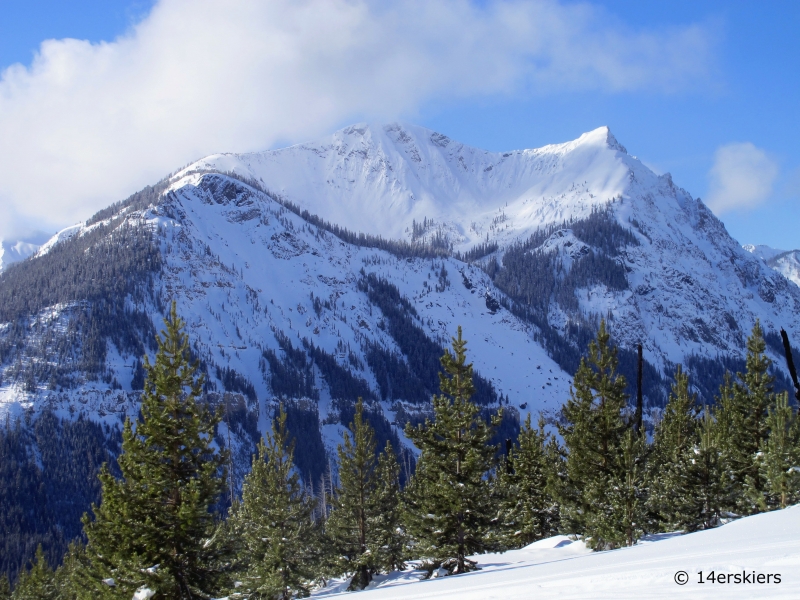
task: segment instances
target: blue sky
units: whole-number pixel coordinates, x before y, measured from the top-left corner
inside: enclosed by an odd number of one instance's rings
[[[420,3],[329,2],[331,13],[317,17],[323,32],[327,21],[349,36],[319,46],[313,45],[315,20],[282,0],[276,0],[266,12],[232,1],[222,19],[213,0],[101,0],[0,2],[0,70],[20,62],[15,73],[4,73],[0,93],[15,121],[4,126],[0,102],[0,136],[27,140],[22,148],[0,149],[1,161],[21,179],[0,187],[5,220],[20,227],[54,228],[86,218],[94,211],[207,152],[249,150],[301,141],[355,120],[402,118],[433,128],[465,143],[492,150],[507,150],[569,140],[605,124],[630,151],[656,170],[671,172],[676,183],[709,201],[737,240],[788,248],[800,247],[800,3],[790,0],[765,2],[596,2],[587,4],[546,2],[477,2],[469,10],[464,2],[441,0],[423,18],[407,14]],[[381,54],[368,44],[349,49],[353,36],[415,38],[414,46],[388,41],[386,57],[370,62],[362,54]],[[496,41],[506,21],[497,6],[529,26],[515,42]],[[31,167],[48,170],[39,192],[21,176]],[[290,67],[263,59],[271,52],[282,53],[287,46],[302,57],[290,56]],[[86,39],[90,45],[55,44],[47,53],[39,46],[45,39]],[[205,100],[204,88],[191,88],[198,78],[208,77],[207,90],[231,90]],[[206,35],[209,42],[183,54],[174,50],[183,38],[185,47]],[[196,96],[185,105],[173,92],[173,82]],[[536,28],[536,22],[555,23],[567,32],[563,35]],[[255,42],[238,44],[237,28],[250,31]],[[217,30],[229,31],[233,38],[212,52],[203,52],[226,37]],[[441,18],[441,36],[421,31]],[[280,101],[279,90],[296,89],[297,96]],[[446,23],[462,18],[461,28],[448,31]],[[149,55],[165,56],[164,63],[147,63]],[[63,200],[53,200],[52,187],[63,190]],[[261,18],[267,30],[260,41],[257,28]],[[431,77],[413,61],[430,64]],[[103,109],[79,113],[94,102]],[[526,46],[525,35],[544,41]],[[44,56],[38,67],[32,61],[38,51]],[[63,147],[71,160],[58,156]]]

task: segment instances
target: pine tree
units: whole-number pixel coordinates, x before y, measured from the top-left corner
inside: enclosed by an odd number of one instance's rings
[[[529,413],[519,434],[517,446],[498,469],[496,485],[499,490],[500,506],[498,518],[501,539],[499,544],[502,549],[517,548],[556,534],[558,526],[558,506],[550,494],[548,486],[548,475],[547,436],[544,431],[544,423],[540,416],[538,431],[532,427]]]
[[[564,423],[558,426],[566,447],[565,481],[561,485],[562,516],[568,529],[585,535],[590,546],[595,549],[612,548],[631,543],[633,517],[627,511],[640,505],[631,502],[629,495],[641,487],[638,481],[628,480],[628,470],[635,479],[644,475],[639,453],[643,445],[624,438],[629,425],[622,416],[627,403],[625,378],[617,373],[617,350],[609,345],[610,336],[605,327],[605,321],[601,321],[596,340],[590,342],[588,357],[583,358],[574,378],[571,396],[563,408]],[[627,495],[612,492],[615,486],[628,485]]]
[[[0,600],[10,600],[12,596],[11,591],[10,583],[8,575],[5,573],[0,576]]]
[[[308,596],[311,582],[314,578],[315,555],[314,548],[318,533],[312,519],[313,499],[305,494],[299,476],[293,466],[294,441],[290,442],[286,428],[286,412],[281,405],[278,417],[272,425],[272,432],[261,441],[253,458],[252,469],[245,479],[242,492],[242,502],[233,508],[229,523],[232,532],[239,541],[239,570],[240,586],[234,591],[252,599],[287,599]]]
[[[770,433],[759,455],[759,465],[761,477],[766,483],[761,510],[768,510],[776,508],[783,508],[800,501],[800,421],[789,403],[788,394],[784,393],[778,396],[775,406],[770,408],[766,424]]]
[[[647,453],[646,438],[637,434],[632,427],[625,430],[621,441],[617,467],[610,480],[610,486],[607,492],[609,504],[615,511],[609,515],[602,515],[594,519],[595,526],[594,535],[603,540],[621,540],[624,545],[631,546],[645,533],[649,526],[647,509],[648,491],[646,484],[646,459]]]
[[[44,555],[41,545],[38,545],[34,560],[29,571],[22,570],[18,578],[15,588],[11,597],[14,600],[58,600],[58,595],[54,579],[54,572],[50,567]]]
[[[348,590],[361,590],[367,586],[378,569],[377,558],[369,549],[372,540],[373,508],[372,504],[376,486],[375,470],[376,466],[374,433],[372,427],[364,420],[363,401],[359,398],[349,432],[344,432],[343,443],[338,446],[339,473],[339,483],[332,501],[332,511],[325,527],[341,559],[341,568],[353,574]]]
[[[650,492],[649,506],[666,531],[678,530],[693,531],[701,527],[704,521],[701,508],[698,504],[698,473],[695,467],[697,458],[696,450],[699,443],[699,414],[701,409],[689,388],[689,377],[678,364],[672,390],[661,420],[655,428],[653,447],[649,468]]]
[[[696,529],[709,529],[720,525],[728,507],[732,504],[736,490],[732,471],[722,441],[724,428],[714,420],[710,411],[706,407],[700,423],[699,442],[696,449],[692,472],[692,476],[696,482],[695,507],[693,511],[696,516],[693,526]]]
[[[432,567],[440,566],[450,573],[462,573],[476,568],[475,562],[466,558],[468,554],[482,552],[487,546],[487,531],[491,523],[490,487],[487,477],[494,464],[495,447],[489,444],[494,428],[499,422],[500,414],[493,418],[491,427],[480,417],[478,407],[469,400],[475,391],[472,381],[473,369],[471,363],[466,363],[466,344],[459,326],[458,337],[452,339],[452,354],[448,349],[440,360],[444,373],[440,373],[440,387],[442,395],[433,397],[434,420],[415,427],[408,423],[405,433],[421,451],[416,470],[407,489],[406,522],[417,552],[428,558]]]
[[[719,423],[723,428],[721,441],[733,472],[737,488],[735,505],[729,508],[743,514],[751,514],[760,511],[765,502],[766,482],[758,463],[758,453],[767,441],[768,433],[767,418],[770,407],[774,406],[776,399],[773,389],[774,378],[767,373],[772,362],[765,353],[766,345],[760,324],[757,320],[747,341],[746,373],[738,373],[735,382],[728,379],[722,388],[716,415]]]
[[[159,597],[183,599],[208,597],[219,585],[219,545],[214,536],[217,527],[213,509],[223,490],[225,457],[217,453],[212,445],[214,431],[222,413],[212,413],[205,404],[199,403],[204,377],[197,375],[197,365],[189,362],[189,345],[183,321],[178,315],[174,301],[158,341],[158,348],[154,365],[145,357],[144,364],[147,377],[141,405],[141,418],[135,429],[129,419],[124,425],[122,451],[118,461],[122,479],[116,479],[106,467],[101,471],[102,495],[101,505],[93,507],[95,519],[84,516],[84,528],[88,539],[87,552],[92,567],[83,573],[81,584],[86,598],[129,598],[140,588],[152,589]]]
[[[400,501],[401,490],[400,485],[400,470],[395,453],[388,439],[384,450],[379,457],[375,475],[376,484],[373,491],[372,512],[370,553],[376,557],[376,563],[381,572],[405,569],[406,543],[406,536],[402,526],[402,517]]]
[[[57,596],[58,600],[77,600],[79,597],[79,590],[76,586],[76,577],[79,571],[87,567],[87,562],[85,548],[80,542],[71,542],[61,564],[56,570],[54,576],[54,584],[57,591]]]

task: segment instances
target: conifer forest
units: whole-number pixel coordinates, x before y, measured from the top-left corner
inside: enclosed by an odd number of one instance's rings
[[[30,563],[0,579],[0,599],[186,598],[288,599],[305,596],[332,577],[347,576],[350,590],[364,589],[375,575],[403,568],[411,560],[430,577],[461,573],[480,568],[473,557],[487,551],[504,552],[562,532],[582,539],[596,551],[635,545],[646,533],[711,529],[742,516],[782,509],[800,500],[800,432],[796,398],[775,390],[766,340],[757,321],[748,338],[743,371],[727,372],[713,404],[699,402],[682,365],[676,365],[671,392],[659,419],[648,429],[626,382],[605,320],[587,345],[557,420],[527,418],[514,438],[497,438],[504,407],[488,415],[475,400],[477,389],[466,333],[459,327],[440,360],[431,416],[405,425],[405,434],[420,452],[414,458],[403,452],[391,431],[380,431],[371,422],[372,397],[354,397],[327,487],[314,489],[314,476],[298,455],[290,407],[280,404],[272,418],[269,432],[259,440],[239,494],[230,486],[230,450],[213,442],[224,412],[204,401],[204,375],[192,355],[185,323],[172,303],[160,332],[154,362],[143,356],[144,390],[137,419],[127,419],[121,433],[117,460],[91,442],[95,425],[60,423],[51,416],[38,420],[33,435],[54,436],[61,441],[51,451],[73,453],[85,488],[61,491],[66,499],[78,492],[99,498],[82,518],[82,530],[67,531],[40,523],[40,536],[6,538],[21,546],[60,536],[61,546],[39,544]],[[41,486],[59,486],[58,475],[51,482],[22,481],[2,493],[24,494],[31,502]],[[26,460],[8,453],[21,430],[6,429],[3,468],[9,460]],[[99,477],[89,476],[93,464],[103,464]],[[64,548],[62,556],[52,556],[52,548]]]

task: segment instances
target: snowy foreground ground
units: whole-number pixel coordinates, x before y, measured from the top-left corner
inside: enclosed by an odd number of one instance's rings
[[[688,598],[800,598],[800,504],[784,510],[748,517],[713,530],[684,535],[662,535],[640,542],[637,546],[608,552],[591,552],[580,542],[574,542],[563,536],[542,540],[520,550],[475,556],[483,570],[463,575],[420,581],[421,572],[408,570],[379,578],[370,589],[355,594],[359,600],[395,598],[414,599],[430,598],[468,600],[493,599],[599,598],[630,599],[683,597]],[[326,598],[353,594],[344,591],[347,582],[332,582],[329,586],[314,593],[313,597]],[[699,582],[700,571],[706,579],[713,570],[715,578],[724,573],[726,582]],[[734,583],[734,574],[749,576],[750,583]],[[683,586],[675,582],[679,572],[687,574],[689,579]],[[771,575],[769,584],[756,582],[758,574]],[[775,583],[775,574],[780,574],[780,583]]]

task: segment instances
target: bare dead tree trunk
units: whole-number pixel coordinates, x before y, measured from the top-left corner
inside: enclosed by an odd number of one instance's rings
[[[643,415],[643,391],[642,387],[643,377],[643,351],[642,346],[640,343],[637,348],[638,354],[637,388],[637,402],[635,418],[635,433],[640,434],[642,429]]]
[[[781,333],[787,365],[791,378],[795,388],[795,397],[800,403],[800,383],[798,383],[798,378],[793,360],[791,347],[787,333],[782,327]]]

